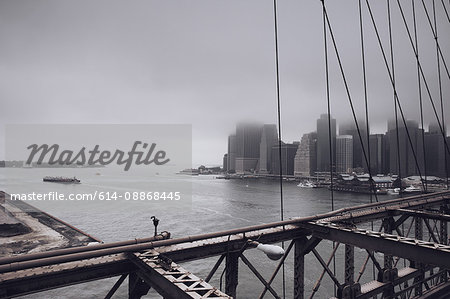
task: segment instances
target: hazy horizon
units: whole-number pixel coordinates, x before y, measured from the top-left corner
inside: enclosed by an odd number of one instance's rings
[[[0,2],[0,98],[0,140],[4,140],[4,125],[13,123],[40,124],[192,124],[193,165],[220,165],[223,155],[227,150],[227,137],[234,131],[236,123],[243,120],[277,124],[273,1],[249,0],[203,1],[87,1],[25,0]],[[315,130],[316,119],[327,110],[325,76],[322,13],[320,0],[300,1],[278,1],[278,16],[282,139],[286,142],[299,141],[302,135]],[[344,0],[337,2],[325,1],[358,118],[364,116],[364,95],[362,75],[358,6],[355,1]],[[363,3],[363,11],[370,126],[372,133],[385,133],[388,119],[393,117],[393,93],[367,9]],[[420,121],[416,61],[397,6],[394,2],[391,7],[394,43],[395,75],[399,98],[407,119]],[[422,6],[417,4],[419,54],[433,99],[440,115],[440,96],[437,76],[435,43]],[[339,124],[353,120],[330,38],[328,38],[330,81],[331,113]],[[446,63],[450,65],[450,25],[441,6],[437,3],[438,38]],[[389,59],[386,3],[370,3]],[[450,87],[448,75],[441,64],[442,93],[446,120],[450,120],[448,101]],[[422,92],[426,128],[434,117],[423,81]],[[411,1],[401,1],[408,24],[412,30]]]

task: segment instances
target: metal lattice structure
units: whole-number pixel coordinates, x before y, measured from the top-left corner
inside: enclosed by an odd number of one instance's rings
[[[277,299],[281,297],[272,283],[293,248],[294,270],[294,298],[313,298],[319,291],[324,277],[328,276],[336,287],[336,295],[331,291],[328,297],[349,298],[446,298],[450,293],[449,273],[450,263],[450,251],[447,228],[449,219],[450,191],[393,200],[347,208],[319,215],[207,234],[168,240],[169,234],[157,237],[152,241],[134,245],[96,247],[91,250],[71,248],[69,254],[61,250],[0,259],[0,298],[8,298],[106,277],[121,276],[105,298],[110,298],[128,275],[129,298],[139,298],[153,288],[166,298],[236,298],[239,279],[239,259],[243,262],[263,285],[265,290],[258,296],[262,298],[269,294]],[[243,254],[255,246],[253,240],[263,243],[290,242],[269,280],[264,279],[262,274]],[[220,256],[204,280],[178,265],[185,261],[208,258],[206,257]],[[307,277],[316,281],[312,289],[306,289],[305,278],[310,272],[304,258],[309,255],[313,256],[323,270],[317,278]],[[225,288],[224,292],[208,283],[222,263],[225,263]],[[342,275],[333,270],[330,264],[343,246],[344,266]],[[375,279],[363,283],[361,278],[370,265],[375,270]],[[328,246],[326,241],[334,241],[334,246],[326,260],[321,253],[320,246]],[[355,248],[363,249],[366,258],[355,258]]]

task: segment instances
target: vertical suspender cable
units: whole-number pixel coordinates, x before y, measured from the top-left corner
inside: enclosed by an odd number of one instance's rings
[[[371,173],[371,163],[370,144],[369,121],[368,102],[367,83],[366,68],[365,53],[364,36],[363,25],[362,4],[362,0],[359,0],[358,3],[359,16],[360,32],[361,54],[362,60],[362,66],[364,91],[365,113],[367,139],[368,165],[367,166],[369,173]],[[372,271],[373,277],[375,280],[375,266],[372,262]],[[370,203],[374,202],[373,201],[372,196],[372,192],[370,192]],[[371,221],[371,229],[373,232],[373,221]],[[376,192],[374,188],[375,194]]]
[[[415,165],[421,180],[422,186],[423,184],[421,170],[418,163],[416,152],[413,145],[412,141],[411,136],[407,127],[407,124],[399,98],[393,76],[388,63],[387,59],[376,24],[371,8],[369,1],[365,0],[369,13],[376,35],[377,39],[382,55],[385,66],[394,92],[394,99],[397,104],[405,129],[408,140],[414,159]],[[400,0],[396,0],[400,8],[401,8],[399,1]],[[404,20],[404,15],[402,10],[400,9],[402,13],[402,17]],[[421,72],[422,74],[422,69]],[[423,78],[423,73],[422,76]]]
[[[432,24],[428,10],[425,4],[424,0],[422,0],[422,5],[428,21],[430,27],[433,35],[436,41],[436,42],[438,49],[439,54],[442,60],[442,64],[446,72],[447,77],[450,79],[450,72],[448,67],[444,56],[439,45],[439,43],[437,39],[437,35]],[[399,0],[397,0],[398,3]],[[399,6],[401,6],[400,3]]]
[[[438,80],[439,88],[439,92],[441,111],[441,120],[442,126],[444,130],[444,133],[446,133],[446,129],[445,125],[444,114],[443,102],[442,85],[440,63],[439,49],[438,40],[438,30],[437,26],[436,15],[435,0],[432,1],[433,7],[434,31],[435,32],[436,54],[437,64]],[[444,148],[444,159],[445,167],[446,181],[447,189],[449,188],[448,169],[447,161],[448,157],[447,158],[447,153]]]
[[[325,68],[326,82],[326,91],[327,105],[328,123],[329,145],[329,149],[330,155],[329,153],[330,165],[330,185],[331,205],[331,209],[334,210],[334,201],[333,178],[333,158],[332,146],[331,123],[331,110],[330,99],[329,76],[328,53],[327,37],[326,16],[326,11],[325,7],[324,0],[321,0],[323,12],[323,25],[324,47]],[[333,260],[333,273],[336,274],[336,260],[334,255]],[[336,286],[334,283],[334,294],[336,297],[337,291]],[[333,241],[333,251],[336,245]]]
[[[362,146],[364,159],[367,165],[369,165],[367,153],[363,145],[364,144],[363,139],[355,111],[349,88],[345,74],[335,38],[333,32],[328,16],[325,5],[323,5],[325,20],[329,30],[331,39],[338,63],[340,71],[346,92],[348,101],[351,109],[354,122],[357,130],[360,143]],[[369,176],[371,188],[373,190],[375,190],[373,182],[373,178],[369,167]],[[378,203],[378,200],[376,192],[374,192],[375,198]]]
[[[277,7],[277,0],[273,0],[274,20],[274,28],[275,50],[276,78],[277,109],[278,134],[279,136],[278,142],[279,148],[279,172],[280,194],[280,217],[282,222],[284,219],[284,214],[283,191],[283,179],[282,172],[283,174],[282,161],[282,146],[281,113],[280,88],[279,77],[280,79],[279,70],[279,62],[278,39],[278,30]],[[282,279],[283,283],[283,298],[285,298],[285,266],[283,261]],[[282,247],[284,250],[284,242],[282,242]]]
[[[394,94],[394,110],[395,116],[396,134],[397,156],[397,172],[400,183],[400,189],[402,184],[401,163],[400,158],[401,160],[400,149],[399,133],[398,118],[398,110],[396,98]],[[393,50],[392,31],[391,19],[390,8],[390,3],[389,5],[390,0],[387,0],[388,23],[390,51],[391,64],[392,82],[392,83],[394,87],[394,92],[395,94],[395,70]],[[406,122],[405,125],[405,129],[407,129]],[[400,192],[400,195],[402,195],[402,192]]]
[[[450,150],[448,144],[446,140],[445,132],[438,115],[425,75],[421,66],[419,58],[410,33],[409,27],[407,24],[403,10],[399,0],[397,2],[402,18],[405,28],[407,31],[411,46],[418,62],[419,67],[421,76],[430,101],[431,105],[442,135],[444,143],[445,149],[450,155]],[[425,12],[434,37],[436,41],[436,45],[441,58],[442,63],[446,71],[448,77],[450,80],[450,73],[445,62],[445,59],[441,52],[439,44],[436,33],[435,34],[434,28],[431,22],[429,14],[425,4],[423,0],[421,0]],[[417,165],[417,159],[414,151],[413,152],[414,156]],[[402,116],[403,117],[402,109],[400,109]],[[408,135],[408,139],[410,139],[409,134],[407,130]],[[419,175],[422,177],[419,170]]]
[[[371,167],[370,143],[369,122],[368,101],[367,84],[366,69],[365,52],[364,39],[363,24],[362,11],[361,0],[358,1],[359,15],[360,32],[361,54],[362,61],[363,83],[364,92],[365,114],[366,127],[367,149],[367,168],[371,178],[372,177],[371,172],[372,172]],[[372,203],[372,192],[370,192],[370,203]],[[364,150],[364,145],[361,143],[361,145]],[[375,188],[372,188],[375,193],[376,194]],[[373,221],[372,224],[373,226]]]
[[[334,197],[333,186],[332,157],[332,151],[331,128],[331,115],[330,98],[329,77],[328,54],[327,35],[324,0],[321,0],[322,5],[323,9],[323,23],[324,45],[325,71],[326,81],[326,92],[327,104],[328,122],[329,144],[329,148],[330,156],[329,154],[330,164],[330,178],[331,186],[330,184],[331,205],[331,209],[334,210]]]
[[[420,109],[420,113],[422,132],[422,138],[423,158],[424,162],[425,182],[425,191],[427,191],[427,169],[426,154],[425,139],[424,135],[425,135],[424,121],[423,112],[422,89],[421,83],[420,68],[419,61],[417,58],[416,62],[417,67],[418,85],[419,103]],[[419,53],[418,41],[417,28],[416,18],[415,5],[415,0],[411,0],[412,4],[413,21],[414,31],[414,37],[417,57],[418,57]]]

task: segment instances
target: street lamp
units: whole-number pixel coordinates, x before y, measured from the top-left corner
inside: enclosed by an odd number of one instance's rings
[[[276,245],[268,244],[262,244],[258,242],[254,241],[249,242],[256,247],[256,249],[260,250],[261,251],[267,255],[269,259],[274,260],[279,260],[285,254],[285,250],[281,247]]]

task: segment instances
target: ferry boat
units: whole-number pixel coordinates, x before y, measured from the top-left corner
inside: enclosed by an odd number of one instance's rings
[[[314,183],[307,181],[306,182],[302,182],[297,185],[298,187],[305,188],[317,188],[317,184],[316,186]]]
[[[403,190],[405,191],[403,192],[410,193],[414,193],[421,192],[422,190],[421,188],[411,185]]]
[[[388,189],[387,192],[388,195],[399,195],[401,190],[399,189],[401,188],[395,188],[391,189]]]
[[[66,183],[79,184],[81,181],[75,177],[71,178],[67,177],[55,177],[47,176],[43,178],[43,181],[46,182],[64,183]]]

